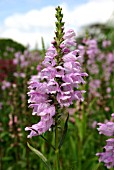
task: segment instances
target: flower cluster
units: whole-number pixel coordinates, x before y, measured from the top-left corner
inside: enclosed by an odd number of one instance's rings
[[[94,66],[96,58],[96,57],[99,53],[100,52],[98,47],[97,42],[95,39],[91,39],[87,38],[89,39],[83,39],[82,41],[83,45],[80,45],[79,43],[78,48],[80,51],[80,53],[82,57],[82,61],[84,64],[86,59],[87,61],[86,62],[88,63],[86,63],[88,67],[92,65],[93,66]],[[91,72],[93,69],[91,71],[91,67],[90,70]],[[92,72],[93,74],[95,73],[93,72]]]
[[[95,39],[91,39],[88,37],[82,40],[81,44],[78,45],[78,49],[80,50],[80,54],[82,57],[80,61],[82,63],[83,63],[85,71],[89,74],[88,83],[88,93],[86,94],[89,94],[88,97],[90,101],[95,97],[100,98],[97,100],[100,104],[99,99],[102,100],[105,98],[110,98],[111,90],[110,88],[110,92],[107,92],[107,88],[110,87],[110,80],[111,80],[113,76],[114,64],[114,53],[110,51],[109,51],[107,47],[111,45],[111,41],[107,40],[102,41],[103,50],[101,47],[100,48],[98,41]]]
[[[56,22],[57,29],[59,29],[60,30],[56,32],[56,37],[55,37],[51,47],[47,50],[45,58],[43,62],[41,63],[44,65],[44,69],[43,69],[39,72],[37,77],[35,77],[30,81],[29,86],[30,92],[27,93],[30,97],[29,101],[30,105],[33,109],[33,115],[41,116],[40,117],[40,122],[31,126],[32,127],[26,127],[25,130],[31,130],[30,135],[27,136],[30,138],[33,136],[39,135],[45,132],[50,129],[51,126],[55,124],[54,118],[55,118],[58,113],[58,108],[60,109],[61,108],[70,106],[75,100],[83,101],[83,97],[82,94],[86,91],[80,90],[78,89],[80,84],[84,84],[85,82],[83,78],[85,76],[87,76],[87,73],[82,73],[81,70],[81,66],[78,60],[80,58],[79,54],[79,50],[74,50],[70,47],[72,47],[76,46],[76,36],[74,30],[70,29],[65,33],[62,31],[64,30],[63,25],[65,25],[61,22],[62,18],[62,15],[58,16],[57,14],[58,20],[58,25]]]
[[[13,64],[21,66],[19,67],[22,68],[26,68],[26,67],[31,65],[32,64],[36,62],[39,62],[40,61],[40,57],[38,53],[36,52],[31,52],[33,53],[29,52],[29,49],[26,49],[23,54],[20,52],[16,52],[14,55]]]
[[[88,75],[85,73],[81,73],[81,67],[79,61],[78,63],[79,54],[78,56],[79,50],[77,50],[71,51],[69,47],[70,45],[75,44],[74,40],[75,34],[73,30],[69,30],[64,36],[64,40],[61,46],[62,51],[65,51],[62,56],[61,61],[58,66],[56,55],[57,57],[57,52],[54,46],[51,47],[47,50],[45,58],[42,64],[46,67],[38,73],[37,80],[30,81],[30,87],[29,85],[30,92],[27,93],[30,97],[29,101],[30,105],[33,109],[33,115],[37,114],[36,115],[41,117],[41,118],[40,122],[36,124],[31,127],[26,127],[25,131],[26,130],[31,130],[31,134],[27,137],[33,137],[31,136],[39,135],[47,131],[51,126],[54,122],[53,116],[55,115],[56,111],[56,103],[60,105],[60,107],[66,107],[70,106],[73,102],[74,100],[78,100],[83,101],[82,93],[86,92],[85,91],[77,90],[79,86],[79,84],[81,84],[85,83],[84,79],[82,77]]]
[[[114,136],[114,122],[109,122],[105,123],[99,123],[97,124],[101,127],[98,128],[99,134],[104,134],[106,136]]]
[[[113,167],[114,167],[114,138],[109,138],[111,139],[106,140],[107,143],[105,147],[104,146],[105,151],[101,153],[98,153],[95,155],[99,156],[99,162],[104,162],[106,167],[109,169]],[[101,123],[98,123],[98,124],[100,127],[99,126],[98,130],[100,134],[104,134],[106,136],[114,136],[114,122],[110,121],[110,122],[105,123],[107,124],[103,123],[105,124]],[[114,114],[112,114],[112,120],[114,120]]]
[[[111,139],[106,140],[107,143],[105,147],[104,146],[105,152],[99,153],[95,154],[100,157],[99,160],[99,162],[104,162],[106,167],[109,169],[113,167],[114,167],[114,138],[109,138]]]
[[[1,89],[4,90],[10,87],[11,85],[11,83],[5,80],[1,82],[3,83],[2,84]]]

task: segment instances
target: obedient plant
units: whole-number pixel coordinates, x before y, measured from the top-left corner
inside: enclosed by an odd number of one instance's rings
[[[32,115],[36,115],[40,117],[40,121],[37,123],[29,127],[24,128],[27,131],[31,131],[27,138],[33,138],[31,137],[41,135],[52,128],[55,132],[55,152],[57,155],[57,163],[56,168],[59,169],[58,156],[59,148],[60,150],[59,143],[58,135],[59,131],[58,127],[60,124],[61,120],[64,113],[63,111],[71,105],[76,101],[83,101],[83,94],[85,91],[79,89],[80,85],[85,83],[83,77],[88,75],[84,71],[82,74],[81,70],[81,66],[79,62],[80,57],[78,48],[77,50],[76,47],[76,36],[75,31],[71,29],[64,33],[64,23],[62,20],[63,16],[61,7],[57,7],[56,10],[56,20],[57,18],[55,36],[51,46],[47,51],[45,57],[44,61],[42,63],[44,67],[38,74],[37,76],[32,78],[29,83],[29,87],[30,91],[28,93],[29,97],[30,97],[28,101],[30,103],[29,107],[33,108],[33,110]],[[65,122],[66,126],[67,122]],[[68,116],[67,119],[68,121]]]
[[[98,153],[95,155],[99,156],[99,162],[104,162],[106,167],[109,169],[112,168],[114,168],[114,137],[113,139],[114,133],[114,121],[113,123],[114,119],[114,112],[112,115],[112,120],[107,122],[108,123],[98,123],[99,127],[98,129],[99,133],[100,134],[104,134],[106,136],[112,137],[107,140],[106,141],[107,144],[106,145],[104,148],[105,151],[101,153]]]

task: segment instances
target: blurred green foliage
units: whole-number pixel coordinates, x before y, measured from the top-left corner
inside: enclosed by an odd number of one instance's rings
[[[25,46],[11,39],[6,39],[2,38],[4,39],[0,39],[0,59],[11,59],[13,57],[12,54],[12,53],[20,51],[21,52],[25,52],[23,51],[27,48]]]

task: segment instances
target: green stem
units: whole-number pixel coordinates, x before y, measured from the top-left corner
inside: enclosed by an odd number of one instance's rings
[[[49,141],[42,135],[40,135],[47,143],[48,144],[55,150],[55,147],[49,143]]]
[[[81,170],[82,157],[81,150],[82,152],[82,141],[80,139],[78,146],[78,170]]]
[[[56,121],[55,132],[55,148],[56,162],[56,170],[60,170],[60,165],[59,158],[59,154],[58,141],[58,130],[57,123]]]

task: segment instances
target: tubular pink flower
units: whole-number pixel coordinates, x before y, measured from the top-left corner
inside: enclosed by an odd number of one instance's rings
[[[63,37],[65,40],[68,39],[76,37],[76,35],[73,29],[69,29],[64,35]]]
[[[97,153],[96,156],[99,156],[99,162],[104,162],[106,167],[109,169],[114,167],[114,138],[108,138],[110,139],[106,140],[106,144],[107,143],[105,147],[104,145],[104,152],[100,153]],[[112,121],[111,121],[104,123],[98,123],[99,127],[98,129],[99,133],[100,134],[104,134],[106,136],[114,136],[114,127],[113,116],[114,116],[112,112]]]
[[[29,139],[30,137],[40,135],[50,129],[53,124],[54,126],[55,121],[54,117],[56,113],[57,109],[56,106],[59,106],[60,108],[64,107],[68,107],[76,100],[83,101],[83,95],[84,91],[81,91],[77,90],[80,84],[84,84],[85,82],[83,78],[83,77],[87,76],[87,73],[82,73],[81,70],[81,66],[79,62],[80,57],[78,49],[72,50],[71,47],[76,45],[75,34],[76,33],[72,30],[68,30],[63,37],[63,41],[60,45],[61,52],[62,56],[58,56],[58,54],[55,47],[53,46],[52,46],[47,50],[45,58],[42,64],[45,66],[38,74],[38,76],[33,76],[29,83],[29,87],[30,91],[28,92],[29,98],[28,102],[31,104],[28,106],[33,108],[33,110],[32,114],[40,117],[40,122],[30,127],[25,128],[25,130],[30,131],[31,131],[29,136],[28,134]],[[57,61],[57,57],[59,58]]]
[[[113,138],[109,138],[111,139],[106,140],[107,143],[105,147],[104,146],[105,151],[101,153],[97,153],[96,156],[99,156],[99,162],[104,162],[106,167],[109,169],[114,167],[114,139]]]
[[[100,123],[98,123],[99,127],[98,129],[99,133],[100,134],[104,134],[106,136],[114,136],[114,122],[107,122],[106,124]]]

